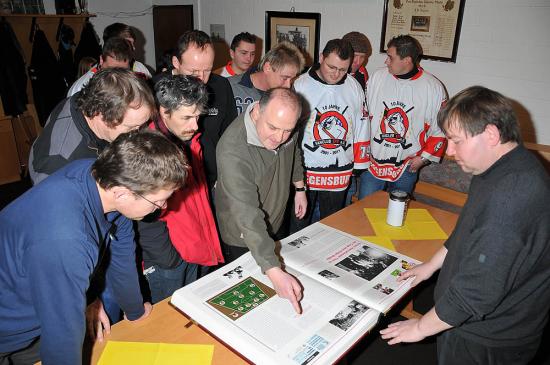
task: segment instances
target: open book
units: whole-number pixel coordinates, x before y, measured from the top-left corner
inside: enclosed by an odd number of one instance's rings
[[[408,269],[418,261],[368,242],[323,224],[316,223],[280,241],[280,254],[284,261],[287,271],[296,277],[303,286],[302,315],[296,314],[290,302],[277,296],[267,276],[263,274],[249,253],[216,271],[175,292],[171,300],[174,305],[216,336],[252,362],[260,364],[325,364],[335,362],[354,344],[375,326],[381,314],[387,312],[410,288],[411,279],[398,284],[396,275]]]

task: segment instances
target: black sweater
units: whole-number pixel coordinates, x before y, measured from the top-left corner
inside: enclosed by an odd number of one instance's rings
[[[468,198],[454,231],[445,245],[448,250],[435,290],[435,310],[440,319],[455,327],[454,331],[463,337],[486,346],[520,346],[537,341],[540,337],[547,321],[550,304],[550,180],[548,174],[536,158],[521,145],[502,157],[486,171],[472,178]]]

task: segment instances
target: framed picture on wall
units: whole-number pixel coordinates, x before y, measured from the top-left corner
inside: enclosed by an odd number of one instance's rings
[[[303,51],[307,67],[318,61],[319,53],[319,44],[321,13],[288,12],[266,11],[265,22],[265,51],[267,52],[280,42],[284,41],[288,41],[294,44]]]
[[[457,53],[465,0],[444,0],[440,1],[424,0],[409,1],[405,0],[385,0],[380,48],[380,52],[386,52],[388,42],[395,36],[408,34],[416,38],[423,47],[423,58],[451,62],[456,62]]]

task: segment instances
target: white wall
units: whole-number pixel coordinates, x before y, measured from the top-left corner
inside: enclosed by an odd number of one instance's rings
[[[88,8],[89,12],[98,15],[90,19],[97,33],[101,39],[105,27],[113,23],[118,22],[124,23],[136,28],[141,34],[144,40],[141,44],[136,44],[137,58],[154,68],[155,66],[155,55],[153,25],[152,10],[152,0],[124,0],[120,1],[110,0],[94,0],[88,2]]]
[[[550,61],[550,1],[546,0],[466,0],[465,9],[456,64],[422,60],[423,67],[435,75],[443,82],[451,96],[466,87],[478,84],[494,89],[513,99],[519,103],[517,110],[521,121],[524,140],[550,145],[550,118],[547,109],[550,105],[550,74],[547,69]],[[349,31],[356,30],[367,34],[373,46],[373,54],[366,68],[371,73],[383,64],[386,55],[378,53],[381,34],[383,0],[314,0],[304,1],[280,0],[276,2],[269,0],[200,0],[202,30],[208,31],[211,23],[225,24],[228,42],[237,33],[246,30],[264,38],[264,23],[265,11],[288,11],[294,6],[296,11],[321,13],[321,32],[320,39],[321,49],[329,39],[340,37]]]
[[[423,60],[422,66],[435,75],[443,82],[451,96],[466,87],[478,84],[494,89],[518,102],[517,109],[522,125],[524,140],[550,145],[550,118],[546,108],[550,105],[550,74],[547,69],[550,61],[550,0],[466,0],[465,9],[456,64]],[[146,40],[143,46],[145,64],[155,66],[151,5],[194,5],[195,27],[209,32],[210,24],[224,24],[228,43],[236,33],[247,30],[264,39],[265,11],[289,11],[293,6],[297,12],[321,12],[321,26],[320,43],[322,48],[329,39],[340,37],[349,31],[356,30],[363,32],[369,37],[373,46],[373,54],[367,66],[370,73],[383,65],[385,55],[378,52],[380,40],[383,9],[383,0],[280,0],[276,2],[269,0],[96,0],[89,2],[89,11],[99,15],[92,20],[100,36],[106,25],[119,21],[132,25],[142,32]],[[131,17],[123,17],[126,13],[146,10],[145,14]]]
[[[101,37],[105,27],[115,22],[121,22],[134,27],[141,32],[144,40],[143,44],[137,46],[138,55],[141,61],[143,62],[154,70],[156,63],[152,9],[153,6],[167,5],[193,5],[195,27],[200,28],[200,15],[199,0],[122,0],[118,1],[112,0],[94,0],[88,2],[89,12],[97,15],[97,17],[91,18],[93,24],[98,35]]]

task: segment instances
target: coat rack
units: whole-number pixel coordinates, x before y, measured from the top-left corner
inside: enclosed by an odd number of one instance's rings
[[[32,143],[40,131],[40,127],[34,105],[32,87],[29,79],[27,86],[27,93],[29,100],[26,112],[17,117],[6,116],[0,101],[0,184],[17,181],[26,174],[29,150]],[[75,32],[75,42],[78,43],[85,22],[96,15],[92,14],[71,15],[67,14],[60,15],[38,14],[1,14],[2,19],[9,22],[20,44],[27,67],[31,59],[32,44],[37,29],[43,30],[52,49],[57,49],[62,25],[69,25]]]

